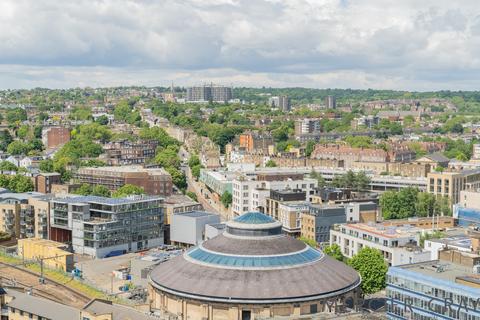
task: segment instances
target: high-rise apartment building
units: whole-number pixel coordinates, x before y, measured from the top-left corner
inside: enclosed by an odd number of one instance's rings
[[[312,134],[320,133],[321,129],[321,126],[320,119],[308,118],[304,118],[306,119],[299,119],[295,121],[295,135]]]
[[[214,85],[210,85],[196,86],[187,88],[186,101],[191,102],[216,102],[223,103],[227,102],[233,98],[232,88],[228,87]]]
[[[328,109],[335,109],[336,107],[336,98],[334,96],[330,95],[326,97],[325,98],[325,107]]]
[[[277,108],[285,112],[287,112],[291,110],[291,106],[290,99],[288,96],[282,95],[284,96],[274,96],[270,98],[269,97],[268,104],[269,106],[275,108]]]

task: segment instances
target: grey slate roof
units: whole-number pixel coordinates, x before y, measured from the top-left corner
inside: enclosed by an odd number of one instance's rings
[[[443,162],[449,162],[449,158],[445,157],[443,154],[439,153],[435,153],[427,155],[424,157],[431,159],[433,161],[442,163]]]
[[[261,303],[274,300],[280,302],[318,298],[338,294],[343,290],[351,290],[360,284],[360,278],[356,271],[346,265],[327,256],[314,263],[292,268],[268,270],[245,270],[216,268],[192,263],[186,260],[182,255],[161,264],[152,271],[150,276],[152,284],[180,295],[192,296],[198,299],[222,301],[227,302],[233,300],[249,301],[251,303]]]
[[[7,295],[14,297],[8,304],[9,307],[43,317],[44,318],[52,320],[79,319],[79,310],[53,301],[31,295],[18,291],[10,289],[7,289]]]
[[[112,314],[114,320],[158,320],[158,317],[153,317],[129,307],[119,305],[110,303],[102,300],[95,299],[89,302],[82,310],[88,311],[90,314],[101,315],[108,314]]]
[[[222,234],[203,243],[203,247],[209,250],[220,253],[240,255],[270,255],[291,253],[299,251],[305,248],[307,246],[302,242],[292,238],[283,236],[275,238],[259,240],[258,239],[236,238],[230,238]]]

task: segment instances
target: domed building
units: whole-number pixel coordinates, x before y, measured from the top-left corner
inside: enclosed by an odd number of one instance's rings
[[[150,285],[149,289],[152,310],[157,310],[162,313],[176,315],[180,319],[215,319],[236,320],[263,319],[278,316],[295,316],[337,311],[343,307],[347,299],[353,302],[359,297],[361,280],[359,274],[353,269],[294,238],[282,234],[282,224],[270,217],[258,212],[249,212],[228,222],[224,233],[187,251],[182,255],[159,265],[152,270],[149,281]]]

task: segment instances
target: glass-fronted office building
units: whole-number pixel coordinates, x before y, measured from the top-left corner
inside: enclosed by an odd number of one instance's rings
[[[433,319],[446,320],[456,319],[461,320],[480,320],[480,278],[476,278],[471,268],[439,260],[396,267],[390,267],[387,276],[387,318],[393,320],[429,320]]]

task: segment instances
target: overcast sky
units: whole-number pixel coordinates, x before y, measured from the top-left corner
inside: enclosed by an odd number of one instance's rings
[[[407,89],[420,91],[446,89],[478,90],[480,86],[480,5],[478,0],[269,0],[146,0],[142,1],[98,0],[0,0],[0,88],[112,86],[127,85],[169,85],[172,81],[177,85],[188,85],[206,82],[237,86],[264,86],[283,87]]]

